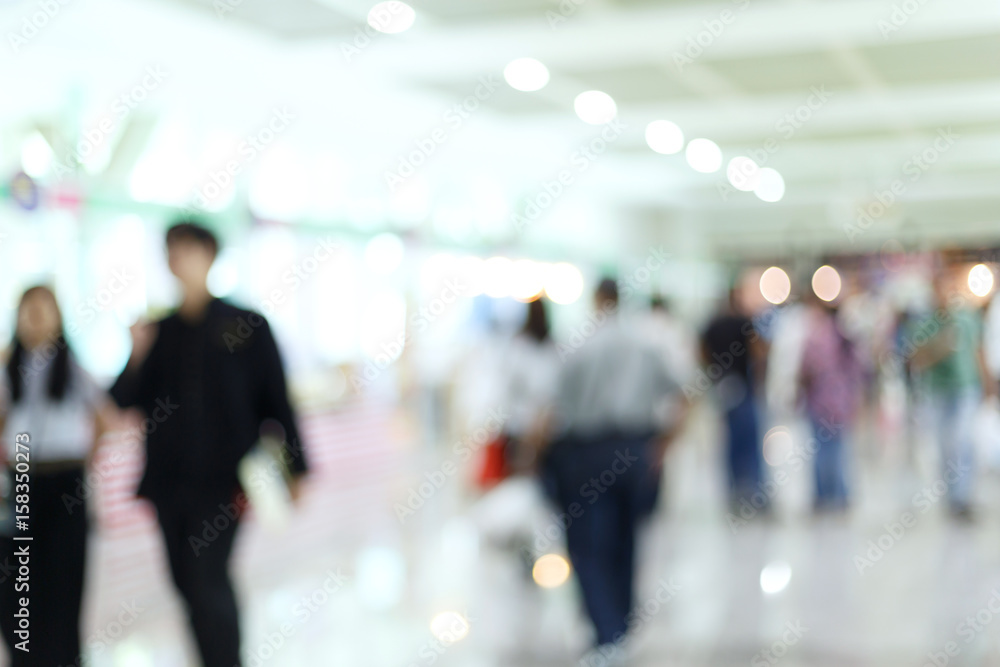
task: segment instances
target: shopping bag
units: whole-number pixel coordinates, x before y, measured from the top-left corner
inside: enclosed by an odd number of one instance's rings
[[[501,433],[483,447],[478,469],[475,478],[476,485],[483,489],[489,489],[505,479],[509,473],[506,456],[508,437]]]

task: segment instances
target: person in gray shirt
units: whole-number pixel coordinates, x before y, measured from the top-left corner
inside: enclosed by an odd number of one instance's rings
[[[620,319],[618,286],[614,280],[604,279],[596,289],[595,312],[559,350],[564,361],[551,423],[555,436],[545,455],[545,478],[562,511],[560,518],[566,531],[568,552],[581,587],[586,608],[596,631],[597,651],[608,657],[618,655],[633,618],[633,588],[636,527],[652,480],[658,478],[664,451],[678,424],[678,416],[663,413],[679,390],[660,351],[641,332]]]

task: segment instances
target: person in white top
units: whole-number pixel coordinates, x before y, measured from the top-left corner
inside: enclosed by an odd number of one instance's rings
[[[0,571],[7,572],[27,558],[30,565],[28,589],[13,576],[0,578],[0,627],[14,667],[66,665],[81,664],[80,613],[83,590],[88,527],[85,493],[81,492],[86,464],[101,433],[108,427],[115,412],[104,392],[75,360],[65,340],[60,312],[53,292],[45,286],[28,288],[19,302],[17,324],[10,355],[0,376],[0,445],[4,493],[0,524]],[[16,613],[26,605],[30,616],[30,635],[25,634]]]
[[[503,399],[510,416],[505,426],[505,434],[508,439],[506,461],[511,472],[523,472],[533,465],[536,452],[530,443],[537,439],[538,432],[543,425],[544,416],[554,401],[561,367],[557,348],[550,335],[546,306],[541,298],[528,304],[526,321],[521,331],[512,338],[504,354],[502,373]]]

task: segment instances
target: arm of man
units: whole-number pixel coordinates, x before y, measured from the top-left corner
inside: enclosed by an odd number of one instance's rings
[[[284,429],[285,438],[282,446],[294,481],[291,489],[294,497],[298,492],[297,480],[306,472],[308,468],[296,422],[294,411],[289,400],[285,375],[279,351],[269,326],[266,322],[253,334],[260,337],[258,343],[254,348],[258,351],[255,366],[259,370],[260,394],[260,415],[262,419],[273,419]]]
[[[130,327],[133,344],[131,355],[124,369],[108,393],[117,405],[122,408],[145,405],[153,399],[150,395],[153,385],[152,373],[154,364],[149,362],[156,356],[155,350],[159,337],[159,324],[140,321]]]

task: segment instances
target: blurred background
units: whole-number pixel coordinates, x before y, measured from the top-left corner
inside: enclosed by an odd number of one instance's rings
[[[80,363],[107,386],[129,358],[129,324],[166,313],[179,297],[166,265],[162,233],[175,219],[194,216],[219,234],[223,246],[210,276],[211,293],[267,315],[281,348],[314,470],[300,511],[280,529],[251,518],[243,528],[236,559],[248,665],[573,665],[590,639],[559,536],[545,537],[554,510],[517,486],[480,484],[481,435],[504,404],[505,349],[534,299],[544,299],[561,357],[586,344],[593,286],[604,276],[618,277],[624,316],[645,323],[653,296],[664,299],[689,374],[681,380],[693,411],[668,455],[659,506],[640,538],[639,599],[650,603],[636,638],[635,665],[1000,665],[1000,627],[989,604],[999,587],[1000,412],[989,398],[975,412],[975,519],[957,522],[939,500],[939,453],[921,412],[904,327],[912,316],[935,308],[933,277],[945,268],[956,276],[951,293],[982,317],[986,357],[1000,360],[990,316],[1000,245],[1000,7],[992,0],[871,1],[511,0],[500,2],[332,0],[1,0],[0,5],[0,341],[11,340],[20,293],[35,282],[54,286]],[[142,449],[121,433],[103,447],[84,628],[91,665],[168,667],[195,664],[149,508],[133,498]],[[831,303],[867,364],[864,405],[849,443],[850,513],[816,517],[810,467],[793,464],[810,435],[793,387],[803,302],[812,293]],[[768,477],[788,473],[769,496],[774,511],[745,516],[727,505],[720,409],[698,374],[697,337],[734,287],[773,357],[761,406],[761,443]],[[919,518],[900,538],[893,527],[908,510]],[[510,543],[511,534],[535,543],[531,560]]]

